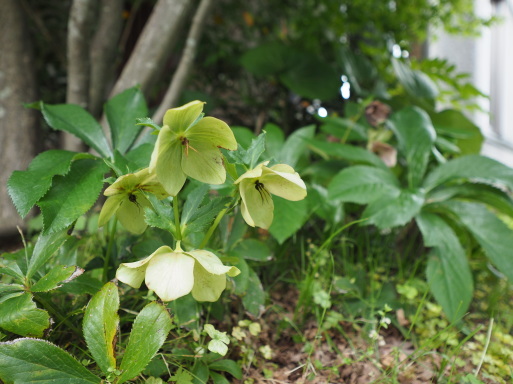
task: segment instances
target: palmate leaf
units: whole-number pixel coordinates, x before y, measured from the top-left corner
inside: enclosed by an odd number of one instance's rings
[[[428,174],[423,184],[424,189],[431,190],[438,186],[450,181],[457,181],[461,180],[500,186],[513,190],[513,170],[505,165],[497,161],[483,156],[475,155],[468,155],[451,160],[446,163],[441,165]]]
[[[95,150],[103,157],[112,157],[112,153],[107,140],[100,125],[89,112],[77,105],[71,104],[49,105],[49,104],[40,103],[41,110],[46,121],[53,129],[69,132],[82,140],[89,146]]]
[[[66,176],[56,176],[53,181],[53,185],[49,192],[37,203],[40,208],[43,216],[44,229],[43,233],[46,234],[58,231],[70,225],[78,218],[89,210],[96,201],[102,189],[103,185],[104,174],[108,171],[107,166],[102,162],[90,159],[76,160],[72,165],[71,169]]]
[[[367,204],[385,195],[392,197],[400,195],[400,185],[398,180],[392,172],[388,169],[384,169],[368,166],[352,166],[343,170],[334,177],[328,187],[328,198],[338,200],[345,202],[352,202],[360,204]]]
[[[69,172],[72,161],[82,158],[94,158],[94,156],[87,154],[80,154],[75,152],[60,150],[49,150],[40,154],[33,159],[26,171],[14,171],[8,181],[7,186],[8,191],[11,198],[20,215],[25,217],[38,200],[45,195],[52,185],[52,180],[54,176],[59,175],[63,176]]]
[[[93,296],[87,307],[84,315],[83,328],[84,335],[88,348],[98,365],[105,375],[116,368],[116,361],[114,353],[115,345],[114,341],[119,323],[118,308],[119,310],[119,296],[117,287],[114,283],[109,282],[97,293]]]
[[[443,203],[437,204],[437,208],[450,212],[456,216],[473,236],[480,245],[491,262],[511,281],[513,281],[513,259],[510,254],[513,248],[513,231],[492,212],[487,209],[485,205],[477,203],[452,200]]]
[[[427,279],[432,293],[437,301],[442,307],[450,321],[458,321],[467,310],[472,299],[473,291],[473,283],[472,276],[465,251],[461,245],[457,236],[450,226],[438,215],[431,213],[424,212],[416,216],[416,221],[423,236],[424,244],[429,247],[433,247],[434,251],[430,254],[426,270]]]
[[[105,103],[105,111],[111,132],[113,148],[122,154],[126,153],[144,126],[138,124],[137,118],[142,118],[147,115],[148,111],[142,92],[137,88],[130,88],[118,94]]]
[[[393,131],[399,142],[399,149],[405,157],[408,167],[408,187],[413,188],[420,186],[425,174],[429,159],[431,153],[436,139],[436,133],[430,119],[429,115],[423,110],[417,107],[406,107],[393,114],[387,124]]]
[[[73,357],[65,351],[54,345],[44,340],[32,339],[18,339],[13,341],[4,343],[0,343],[0,378],[7,383],[17,383],[21,384],[38,383],[69,384],[69,383],[80,384],[100,383],[101,379],[93,374]]]

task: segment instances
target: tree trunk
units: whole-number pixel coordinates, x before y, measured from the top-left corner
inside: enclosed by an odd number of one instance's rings
[[[159,0],[155,6],[150,17],[145,26],[130,57],[112,91],[110,96],[113,96],[132,86],[139,84],[143,93],[147,95],[149,90],[157,78],[177,39],[179,29],[186,17],[193,3],[191,0]]]
[[[8,179],[13,171],[26,169],[36,152],[37,137],[35,137],[37,116],[35,111],[23,108],[23,103],[35,101],[37,96],[32,52],[24,15],[19,0],[0,0],[0,142],[2,149],[0,153],[0,236],[13,235],[16,231],[16,225],[22,225],[22,221],[15,209],[7,193],[6,187]]]

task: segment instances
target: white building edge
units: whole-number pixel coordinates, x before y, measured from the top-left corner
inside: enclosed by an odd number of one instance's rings
[[[473,84],[483,93],[489,95],[489,99],[481,98],[479,102],[482,108],[490,113],[476,112],[471,116],[473,120],[480,128],[485,137],[482,154],[495,159],[513,167],[513,0],[475,0],[475,12],[482,17],[497,16],[503,20],[490,28],[483,28],[480,38],[467,38],[450,35],[446,33],[439,33],[437,40],[429,44],[429,56],[443,58],[456,65],[458,72],[470,73]]]

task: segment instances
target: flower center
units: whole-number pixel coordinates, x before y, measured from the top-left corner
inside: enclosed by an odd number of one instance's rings
[[[186,147],[185,148],[185,152],[186,156],[188,156],[189,150],[189,148],[195,151],[195,152],[199,152],[196,149],[189,145],[189,140],[185,137],[181,137],[180,139],[182,146]]]
[[[260,180],[256,180],[255,183],[255,189],[259,192],[261,199],[261,200],[263,204],[265,199],[266,203],[270,198],[270,194],[265,188],[264,184],[259,181]]]

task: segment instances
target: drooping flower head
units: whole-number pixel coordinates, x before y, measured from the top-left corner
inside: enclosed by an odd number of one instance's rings
[[[193,101],[181,107],[168,110],[163,118],[163,126],[159,133],[154,150],[151,157],[150,172],[155,173],[159,181],[170,195],[175,196],[183,186],[187,176],[208,184],[221,184],[225,182],[226,176],[222,154],[218,148],[224,148],[230,150],[237,150],[237,143],[233,133],[227,124],[220,120],[212,117],[202,117],[203,101]]]
[[[114,214],[125,228],[129,231],[135,234],[141,234],[146,229],[147,225],[144,219],[144,207],[151,207],[151,204],[143,193],[148,192],[153,194],[160,199],[167,197],[168,195],[161,185],[158,182],[155,175],[150,174],[148,168],[146,168],[136,173],[124,175],[120,177],[110,186],[105,190],[104,195],[108,197],[104,204],[100,213],[99,222],[100,227],[106,224]]]
[[[144,280],[149,289],[153,290],[162,301],[171,301],[186,295],[191,292],[193,297],[198,301],[206,301],[213,302],[218,300],[221,294],[226,287],[226,275],[233,277],[240,273],[238,268],[231,266],[225,266],[215,254],[205,250],[183,251],[178,241],[175,251],[168,246],[159,247],[151,256],[137,262],[127,263],[122,263],[115,274],[118,280],[135,288],[139,288]]]
[[[253,169],[245,173],[236,180],[234,184],[240,184],[239,189],[242,200],[241,207],[241,212],[244,219],[248,225],[268,229],[273,221],[273,215],[274,205],[271,194],[293,201],[298,201],[304,199],[307,193],[305,184],[296,171],[291,166],[284,164],[278,164],[271,167],[266,166],[269,162],[267,161],[260,164]]]

